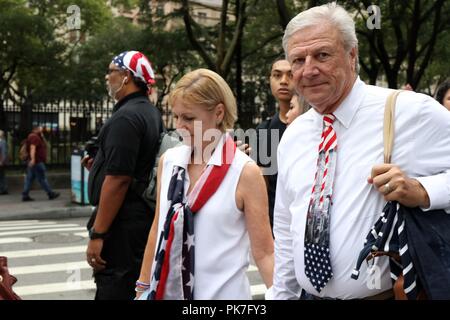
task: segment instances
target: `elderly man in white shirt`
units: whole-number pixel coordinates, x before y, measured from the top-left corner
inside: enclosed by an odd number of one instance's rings
[[[444,209],[450,213],[450,113],[430,97],[410,91],[401,93],[397,99],[395,121],[395,137],[391,164],[383,164],[383,121],[385,101],[392,90],[364,84],[358,77],[358,44],[353,20],[345,10],[334,3],[312,8],[297,15],[287,26],[283,40],[283,46],[288,60],[291,64],[295,88],[311,104],[312,109],[300,117],[288,127],[278,148],[278,180],[274,215],[275,261],[274,283],[270,293],[276,299],[299,299],[302,289],[317,298],[346,299],[360,299],[384,296],[392,287],[389,271],[388,259],[379,259],[374,273],[370,274],[364,265],[358,280],[351,279],[352,271],[367,234],[379,216],[387,200],[395,200],[408,207],[420,207],[425,210]],[[314,199],[313,182],[317,191],[321,185],[316,183],[330,176],[332,180],[325,183],[320,192],[321,210],[326,210],[325,243],[323,258],[329,261],[305,270],[307,255],[305,235],[311,219],[310,209]],[[331,168],[328,173],[317,174],[319,150],[325,115],[333,115],[332,129],[323,135],[328,139],[337,138],[337,145],[323,147],[330,157],[323,160],[322,165]],[[330,271],[324,271],[330,277],[320,280],[321,270],[329,267]],[[334,157],[335,165],[331,167]]]

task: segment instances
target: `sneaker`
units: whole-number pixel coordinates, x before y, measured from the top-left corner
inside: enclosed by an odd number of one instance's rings
[[[23,196],[22,199],[23,202],[32,201],[34,201],[34,199],[29,196]]]
[[[54,193],[50,193],[48,196],[49,200],[52,200],[58,198],[60,195],[60,193],[56,192],[52,192]]]

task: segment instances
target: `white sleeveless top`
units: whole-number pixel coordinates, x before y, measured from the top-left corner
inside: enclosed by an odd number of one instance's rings
[[[236,205],[236,190],[241,173],[245,164],[253,160],[237,148],[234,159],[223,181],[215,193],[200,210],[194,214],[195,246],[195,265],[194,300],[225,299],[251,299],[250,285],[246,273],[249,263],[249,254],[250,244],[243,211],[239,210]],[[162,172],[160,205],[158,231],[158,238],[163,228],[169,206],[167,199],[168,189],[174,165],[186,168],[185,191],[185,201],[190,182],[187,167],[191,152],[191,148],[185,145],[181,145],[170,149],[165,152]],[[222,153],[223,139],[221,139],[208,163],[217,165],[222,163]]]

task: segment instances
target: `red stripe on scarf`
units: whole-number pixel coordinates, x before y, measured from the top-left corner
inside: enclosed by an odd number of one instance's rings
[[[235,154],[236,150],[236,145],[231,137],[228,135],[222,149],[222,166],[214,166],[208,178],[204,185],[200,191],[198,196],[195,202],[192,206],[191,210],[193,213],[198,212],[214,193],[216,192],[224,178],[231,164]],[[231,150],[231,154],[226,152]]]
[[[168,277],[169,271],[169,265],[171,248],[174,236],[174,222],[177,218],[178,217],[178,213],[177,211],[174,215],[170,224],[170,228],[169,235],[166,245],[165,251],[165,255],[163,263],[159,282],[156,291],[155,299],[158,300],[163,300],[165,291],[166,283]]]

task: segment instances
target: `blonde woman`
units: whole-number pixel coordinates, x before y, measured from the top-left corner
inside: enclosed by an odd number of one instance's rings
[[[310,109],[309,105],[303,97],[298,95],[294,93],[290,101],[289,111],[286,114],[286,123],[288,127],[296,118],[304,113]]]
[[[169,98],[178,131],[183,138],[184,145],[168,150],[161,158],[158,169],[158,194],[155,220],[150,232],[140,276],[136,288],[138,299],[251,299],[250,285],[246,273],[249,263],[250,248],[266,287],[272,286],[273,264],[273,241],[268,216],[268,200],[263,178],[257,165],[244,153],[237,149],[231,137],[226,131],[233,128],[237,113],[235,100],[230,88],[218,74],[206,69],[198,69],[187,74],[179,81]]]

